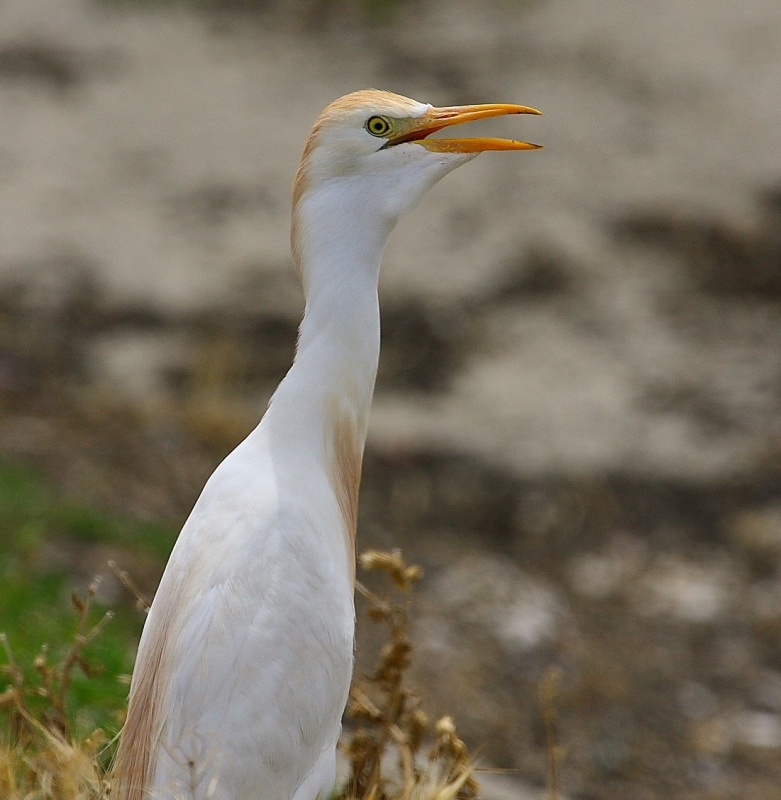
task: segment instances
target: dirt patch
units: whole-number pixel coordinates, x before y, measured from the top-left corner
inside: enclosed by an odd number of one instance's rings
[[[776,206],[776,192],[767,192],[765,214],[751,225],[731,225],[710,220],[680,217],[663,212],[628,216],[616,224],[616,232],[623,239],[656,247],[679,256],[699,289],[712,294],[750,298],[764,302],[778,302],[781,298],[781,213]]]

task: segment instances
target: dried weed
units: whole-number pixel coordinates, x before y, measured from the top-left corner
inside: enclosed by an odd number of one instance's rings
[[[420,698],[406,687],[405,678],[411,662],[412,646],[409,634],[409,606],[413,588],[422,576],[422,569],[405,563],[399,550],[391,552],[367,551],[360,556],[359,563],[364,570],[383,572],[389,576],[396,591],[395,599],[382,598],[359,583],[356,588],[368,600],[368,614],[373,621],[388,626],[388,640],[379,653],[377,667],[371,676],[354,681],[347,709],[347,719],[355,725],[342,742],[350,764],[350,778],[341,797],[347,800],[468,800],[477,797],[478,789],[473,762],[464,743],[457,735],[452,719],[446,716],[433,723],[423,709]]]
[[[0,644],[5,652],[7,662],[0,670],[10,678],[10,684],[0,695],[0,711],[4,712],[8,721],[8,733],[0,737],[0,796],[6,800],[98,800],[107,796],[101,760],[106,738],[102,729],[97,729],[85,738],[74,737],[70,730],[67,707],[73,676],[78,668],[88,679],[100,673],[101,668],[90,663],[85,657],[84,650],[100,633],[111,618],[111,612],[107,613],[94,625],[90,625],[90,607],[97,590],[97,581],[89,586],[85,599],[74,593],[72,599],[77,621],[76,630],[70,647],[59,662],[53,663],[44,644],[33,661],[34,678],[28,677],[18,663],[6,635],[0,633]]]

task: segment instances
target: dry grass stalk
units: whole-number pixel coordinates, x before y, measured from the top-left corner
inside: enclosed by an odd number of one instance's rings
[[[0,797],[9,800],[98,800],[106,796],[99,755],[105,743],[104,731],[96,730],[85,739],[74,741],[70,734],[67,713],[67,702],[74,670],[79,669],[88,677],[96,676],[101,670],[86,660],[84,650],[100,633],[113,615],[106,613],[96,625],[90,627],[89,620],[91,602],[97,592],[97,582],[89,586],[86,599],[74,594],[71,599],[76,612],[77,624],[72,643],[60,663],[50,663],[47,647],[42,647],[33,662],[37,683],[29,682],[15,657],[5,634],[0,634],[0,643],[5,651],[7,664],[1,669],[11,679],[11,685],[0,694],[0,709],[6,713],[9,723],[7,740],[0,742]]]
[[[128,571],[120,568],[113,559],[106,562],[109,569],[119,581],[135,599],[135,605],[137,609],[142,611],[146,614],[150,611],[151,603],[140,591]]]
[[[560,780],[561,764],[564,754],[564,749],[559,743],[557,729],[557,708],[556,704],[563,671],[555,667],[547,670],[540,685],[539,694],[542,713],[545,728],[548,759],[548,783],[547,800],[560,800],[561,796]]]
[[[466,747],[458,737],[452,719],[444,717],[433,724],[421,707],[421,700],[405,686],[405,677],[410,665],[412,645],[409,635],[409,606],[412,589],[422,576],[420,567],[406,565],[399,551],[390,552],[367,551],[360,556],[359,563],[364,570],[385,572],[390,578],[400,597],[392,601],[373,593],[359,583],[356,588],[368,599],[368,614],[373,621],[387,626],[390,638],[380,651],[375,672],[364,681],[354,681],[347,710],[347,717],[358,725],[345,739],[344,748],[350,763],[351,775],[343,795],[344,800],[470,800],[477,796],[478,786],[474,776],[474,767]],[[395,756],[395,764],[388,769],[388,761]],[[434,744],[426,749],[425,744],[433,739]]]

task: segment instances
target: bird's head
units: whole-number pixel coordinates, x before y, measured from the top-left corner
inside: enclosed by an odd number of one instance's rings
[[[370,89],[348,94],[327,106],[316,122],[306,144],[294,185],[293,210],[293,235],[294,251],[300,246],[301,216],[312,222],[327,213],[331,218],[349,213],[356,218],[356,225],[365,225],[367,219],[387,234],[401,215],[418,201],[424,192],[450,171],[485,151],[538,149],[539,145],[499,138],[428,138],[444,128],[484,118],[513,114],[540,114],[527,106],[507,104],[465,105],[439,108],[388,92]]]
[[[451,170],[472,159],[480,152],[491,150],[522,150],[537,149],[539,145],[499,138],[427,138],[432,134],[447,127],[489,117],[513,114],[540,114],[530,107],[510,104],[485,104],[437,108],[394,93],[370,89],[349,94],[328,105],[318,119],[306,144],[296,180],[295,193],[297,197],[332,181],[351,182],[355,191],[390,196],[396,194],[409,198],[402,208],[413,205],[423,192]]]

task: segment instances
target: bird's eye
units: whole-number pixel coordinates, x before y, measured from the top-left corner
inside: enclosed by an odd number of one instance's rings
[[[384,117],[380,116],[373,116],[366,121],[365,128],[373,136],[381,137],[386,135],[390,132],[392,127],[390,121]]]

